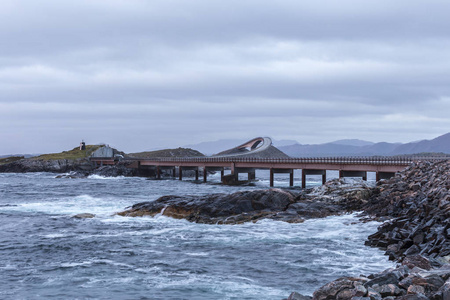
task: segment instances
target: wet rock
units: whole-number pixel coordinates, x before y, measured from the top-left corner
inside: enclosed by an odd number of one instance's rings
[[[380,216],[386,216],[395,217],[392,221],[381,226],[376,234],[369,237],[368,245],[384,247],[397,243],[397,247],[389,248],[389,256],[394,259],[400,259],[405,256],[418,254],[432,258],[445,256],[450,254],[450,224],[448,220],[450,216],[450,193],[449,189],[450,175],[450,161],[442,161],[438,162],[421,162],[413,164],[393,178],[376,187],[364,210],[368,213]]]
[[[154,216],[158,214],[175,218],[188,220],[192,222],[212,224],[235,224],[267,218],[292,223],[300,223],[309,218],[319,218],[347,213],[357,207],[361,208],[362,204],[359,192],[369,189],[366,183],[357,184],[353,187],[341,180],[334,180],[324,188],[317,188],[304,192],[295,192],[278,189],[238,192],[230,195],[222,194],[215,194],[203,196],[164,196],[152,202],[139,203],[118,214],[124,216]],[[344,190],[340,190],[340,186],[344,186]]]
[[[69,159],[49,160],[37,159],[31,158],[16,161],[6,164],[0,166],[0,172],[12,172],[16,173],[33,172],[46,172],[63,173],[67,173],[71,171],[89,171],[93,169],[91,162],[87,159],[77,159],[73,160]]]
[[[291,203],[295,201],[297,194],[277,189],[272,189],[268,190],[250,191],[239,192],[231,194],[216,194],[201,196],[164,196],[152,202],[145,202],[134,205],[129,209],[118,214],[124,216],[154,216],[158,214],[175,218],[182,218],[193,222],[213,224],[235,224],[267,218],[287,220],[292,219],[298,221],[298,215],[289,213],[283,214],[277,217],[278,213],[284,212]]]
[[[393,284],[385,284],[387,285],[382,285],[379,290],[379,292],[383,298],[385,297],[394,296],[398,296],[403,294],[404,292],[397,286]]]
[[[292,292],[294,293],[291,293],[289,297],[288,296],[287,300],[310,300],[313,298],[309,296],[305,296],[296,292]]]
[[[396,300],[429,300],[431,299],[422,294],[410,294],[400,297],[396,298]]]
[[[399,274],[395,272],[389,272],[382,274],[378,275],[374,278],[364,284],[365,288],[372,287],[375,285],[381,286],[389,284],[398,283],[400,278]]]
[[[95,217],[95,214],[87,213],[83,213],[75,215],[72,218],[82,219],[93,218]]]
[[[353,291],[353,296],[358,297],[362,297],[366,295],[367,294],[367,290],[362,284],[360,285],[355,285],[355,287]]]
[[[341,299],[350,299],[356,295],[360,289],[354,287],[361,286],[368,279],[357,277],[343,277],[338,279],[323,286],[314,292],[313,296],[313,300]]]
[[[382,297],[380,293],[375,290],[371,288],[368,288],[367,296],[372,300],[378,300],[382,299]]]
[[[115,165],[109,166],[105,166],[98,168],[94,170],[89,174],[92,174],[97,175],[105,177],[113,177],[124,176],[128,177],[137,175],[137,170],[135,169],[129,168],[124,164],[117,164]]]
[[[424,294],[425,292],[425,288],[423,286],[417,285],[410,285],[407,290],[407,294]]]
[[[444,300],[450,299],[450,281],[447,281],[440,289],[440,294],[442,295],[442,299],[446,299]]]
[[[420,255],[415,255],[413,256],[408,256],[403,259],[402,264],[410,268],[411,269],[415,267],[418,267],[422,269],[429,270],[431,269],[431,264],[429,260],[425,257]]]

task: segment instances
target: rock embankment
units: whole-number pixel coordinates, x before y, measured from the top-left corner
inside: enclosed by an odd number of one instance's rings
[[[394,269],[389,269],[383,272],[367,276],[351,277],[343,277],[327,284],[316,291],[313,296],[313,300],[347,299],[356,300],[378,300],[382,299],[397,300],[446,300],[450,299],[450,266],[447,264],[433,268],[428,260],[421,256],[415,256],[405,260],[402,265]]]
[[[370,195],[371,188],[364,182],[350,183],[342,179],[330,181],[326,185],[304,192],[296,192],[277,189],[246,191],[229,194],[216,194],[200,196],[164,196],[154,201],[139,203],[118,214],[124,216],[149,216],[162,215],[180,219],[185,219],[192,222],[212,224],[238,224],[250,221],[255,221],[266,218],[294,223],[298,223],[310,218],[318,218],[350,212],[356,208],[360,209]]]
[[[386,249],[391,259],[400,260],[407,255],[421,254],[431,258],[450,256],[450,162],[445,161],[435,163],[425,162],[411,165],[408,169],[397,176],[378,186],[375,190],[375,196],[371,199],[366,208],[366,212],[380,216],[384,215],[394,217],[391,221],[384,223],[375,234],[370,236],[367,244]]]
[[[388,181],[382,182],[373,190],[373,195],[364,206],[366,213],[381,217],[388,217],[393,218],[379,227],[378,232],[369,237],[367,244],[385,249],[390,258],[401,263],[399,267],[368,276],[350,277],[344,277],[327,284],[316,291],[313,296],[313,300],[343,299],[362,300],[394,299],[441,300],[450,300],[450,243],[449,239],[450,229],[450,161],[435,162],[423,162],[414,164]]]
[[[92,166],[91,162],[87,159],[78,159],[74,160],[70,159],[44,160],[45,159],[23,159],[16,161],[2,165],[0,165],[0,172],[9,173],[41,172],[50,172],[61,173],[73,171],[85,171],[92,170]]]

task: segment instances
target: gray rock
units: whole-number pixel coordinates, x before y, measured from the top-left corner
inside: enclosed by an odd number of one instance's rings
[[[379,292],[383,298],[385,297],[394,296],[398,296],[403,294],[404,292],[397,286],[393,284],[387,284],[381,286]]]
[[[82,213],[80,214],[75,215],[71,218],[83,219],[90,218],[94,218],[95,216],[95,214],[87,213]]]
[[[363,286],[367,288],[376,285],[380,285],[378,286],[389,284],[397,284],[399,281],[400,277],[399,273],[393,272],[387,272],[389,273],[382,274],[367,282]]]
[[[425,288],[423,286],[415,285],[410,285],[407,290],[407,294],[424,294],[425,292]]]
[[[305,296],[296,292],[292,292],[294,293],[291,293],[289,297],[288,296],[287,300],[310,300],[313,298],[309,296]]]

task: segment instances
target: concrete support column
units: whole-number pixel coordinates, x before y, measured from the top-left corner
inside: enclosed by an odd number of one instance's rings
[[[173,173],[172,174],[174,179],[176,176],[176,167],[173,167]]]
[[[156,176],[159,181],[161,178],[161,170],[160,166],[157,166],[156,169]]]
[[[321,175],[322,177],[322,183],[323,185],[326,181],[326,170],[314,169],[303,169],[302,172],[302,188],[305,188],[306,186],[306,175]]]
[[[302,173],[302,189],[306,188],[306,172],[303,168]]]
[[[221,183],[223,181],[224,173],[224,169],[222,169],[221,172]]]
[[[270,187],[273,187],[274,185],[274,173],[273,168],[270,168]]]
[[[207,181],[207,169],[205,166],[203,169],[203,182],[206,183]]]
[[[179,180],[182,180],[182,168],[180,165],[179,170]]]
[[[292,170],[292,172],[290,174],[290,181],[289,186],[292,187],[294,186],[294,170]]]
[[[198,181],[199,179],[199,170],[198,166],[195,170],[195,180]]]

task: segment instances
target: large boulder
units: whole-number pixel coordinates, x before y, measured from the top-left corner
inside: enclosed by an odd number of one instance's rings
[[[154,216],[158,214],[180,219],[181,218],[198,223],[221,224],[232,224],[261,219],[262,218],[271,217],[275,218],[277,213],[285,211],[291,203],[294,203],[297,194],[276,189],[268,190],[246,191],[230,194],[216,194],[201,196],[164,196],[152,202],[146,202],[135,204],[129,209],[118,214],[124,216]],[[300,221],[297,215],[289,217],[286,217],[286,221]]]

